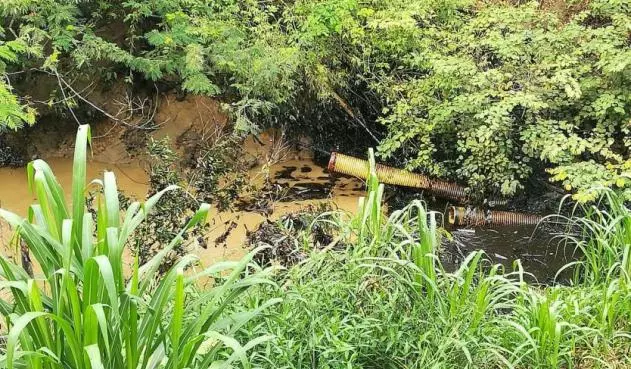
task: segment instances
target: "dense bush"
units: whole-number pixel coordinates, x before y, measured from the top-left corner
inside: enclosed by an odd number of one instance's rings
[[[383,24],[394,17],[390,12],[378,11],[367,22],[377,29],[384,27],[391,32],[375,32],[377,45],[388,45],[395,57],[385,61],[388,66],[381,73],[383,79],[374,88],[383,89],[387,104],[382,122],[388,126],[389,135],[380,147],[386,156],[405,151],[412,160],[407,165],[437,175],[446,175],[466,180],[473,189],[492,189],[512,195],[533,169],[543,163],[569,189],[585,190],[593,184],[626,186],[629,165],[628,154],[631,143],[628,139],[631,100],[629,96],[631,48],[629,42],[629,27],[631,23],[631,4],[623,1],[592,1],[586,10],[565,21],[531,3],[516,8],[496,6],[477,8],[469,2],[438,2],[405,5],[402,18],[396,26]],[[397,40],[408,39],[404,44],[392,43],[392,34],[397,34]],[[594,193],[583,193],[579,199],[586,199]]]
[[[567,3],[572,12],[554,13],[534,2],[515,5],[492,2],[488,4],[472,0],[390,1],[329,0],[284,2],[276,1],[127,1],[36,1],[10,0],[0,8],[12,36],[45,47],[47,55],[9,59],[17,70],[28,66],[69,75],[99,73],[99,77],[175,81],[184,92],[218,95],[231,102],[237,129],[253,130],[265,114],[281,115],[303,104],[304,96],[339,105],[353,117],[347,124],[354,124],[364,110],[381,110],[378,120],[388,129],[379,149],[382,156],[430,174],[466,182],[474,192],[516,194],[531,174],[547,169],[566,189],[578,191],[577,200],[593,200],[597,192],[589,189],[595,185],[625,189],[631,184],[629,177],[629,79],[631,4],[626,0],[594,0],[585,4]],[[10,119],[33,121],[32,111],[27,111],[3,88]],[[107,24],[119,25],[117,34]],[[356,107],[348,102],[363,101]]]

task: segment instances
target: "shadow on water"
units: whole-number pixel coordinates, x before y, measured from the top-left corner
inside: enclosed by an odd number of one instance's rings
[[[569,269],[557,276],[558,271],[569,263],[578,259],[581,255],[576,253],[573,246],[567,244],[562,236],[567,231],[565,222],[559,222],[553,217],[547,217],[537,226],[530,225],[508,226],[504,225],[482,226],[457,226],[448,224],[446,215],[450,206],[457,205],[437,198],[427,196],[423,192],[411,190],[406,188],[387,187],[387,200],[391,208],[396,209],[403,207],[413,199],[420,199],[424,201],[429,209],[434,211],[441,215],[439,220],[449,235],[442,238],[440,256],[442,263],[447,271],[454,271],[461,263],[467,255],[476,250],[483,250],[492,264],[502,264],[506,272],[514,271],[515,263],[518,259],[527,275],[527,281],[538,284],[568,283],[571,271]],[[506,210],[498,208],[495,210]]]
[[[530,274],[527,278],[531,283],[550,284],[554,283],[557,272],[566,264],[576,259],[573,248],[565,244],[562,238],[557,236],[561,231],[552,225],[542,224],[537,227],[531,226],[506,226],[491,228],[465,228],[447,227],[450,237],[443,238],[441,257],[446,268],[454,270],[470,252],[477,250],[484,250],[488,258],[494,263],[502,264],[506,271],[512,271],[515,267],[515,261],[519,260],[525,271]],[[565,282],[568,277],[567,272],[557,277],[556,282]]]

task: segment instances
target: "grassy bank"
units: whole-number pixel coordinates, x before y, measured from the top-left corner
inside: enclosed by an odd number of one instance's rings
[[[203,204],[169,245],[143,266],[135,261],[127,273],[122,259],[127,247],[133,253],[138,248],[134,233],[166,191],[176,191],[172,186],[145,201],[120,210],[115,179],[111,172],[92,184],[98,188],[95,222],[85,205],[88,128],[83,125],[77,136],[71,207],[47,164],[38,160],[29,165],[29,181],[38,200],[25,220],[2,209],[0,216],[11,223],[39,266],[33,278],[19,263],[4,255],[0,256],[0,287],[12,296],[0,302],[0,310],[9,329],[0,359],[0,367],[45,369],[156,368],[432,368],[625,368],[631,366],[631,211],[614,195],[603,197],[603,204],[587,209],[585,218],[569,219],[583,231],[569,239],[586,257],[566,267],[575,271],[570,285],[536,286],[526,283],[526,272],[517,261],[511,271],[487,262],[482,251],[471,253],[455,272],[445,272],[438,257],[441,233],[436,216],[417,201],[387,216],[381,210],[383,187],[372,173],[367,183],[368,191],[352,221],[335,214],[314,218],[313,223],[326,222],[327,229],[333,229],[334,239],[327,245],[315,245],[307,226],[296,240],[303,251],[311,251],[307,259],[287,269],[262,268],[251,261],[257,249],[241,261],[220,263],[200,271],[194,255],[185,255],[163,274],[158,270],[167,252],[182,242],[184,233],[205,217],[209,206]]]
[[[308,260],[290,269],[278,279],[279,288],[262,288],[249,295],[253,301],[269,298],[282,298],[280,305],[262,319],[255,320],[243,333],[243,338],[264,334],[277,337],[255,351],[254,361],[262,367],[283,368],[581,368],[603,367],[624,368],[631,366],[631,264],[630,259],[631,213],[621,200],[610,192],[599,205],[587,209],[585,217],[567,219],[572,228],[582,231],[568,239],[585,257],[564,267],[575,271],[570,285],[534,286],[525,282],[527,272],[517,261],[512,270],[490,264],[481,250],[470,254],[456,272],[449,273],[441,266],[436,215],[426,211],[422,202],[415,202],[385,218],[380,209],[382,189],[374,176],[369,180],[367,193],[353,222],[333,222],[342,242],[353,246],[340,252],[331,247],[314,251]],[[309,241],[308,231],[301,236]]]

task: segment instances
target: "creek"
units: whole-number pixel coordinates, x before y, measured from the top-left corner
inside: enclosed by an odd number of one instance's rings
[[[220,211],[214,208],[210,215],[210,226],[206,238],[207,247],[190,250],[199,256],[202,263],[207,265],[221,260],[236,259],[245,254],[247,235],[267,219],[272,220],[321,204],[350,213],[355,211],[359,197],[364,196],[364,183],[358,179],[329,173],[324,165],[316,162],[309,150],[293,150],[273,161],[260,159],[270,156],[277,144],[274,133],[264,132],[257,137],[250,137],[244,141],[244,155],[251,156],[253,164],[246,174],[250,183],[260,184],[264,175],[270,179],[270,183],[280,189],[283,195],[274,199],[266,213],[235,206],[232,210]],[[564,250],[554,238],[554,232],[546,227],[453,228],[445,225],[451,237],[445,237],[441,256],[447,268],[455,268],[465,255],[476,249],[484,249],[492,261],[502,263],[510,270],[514,260],[520,259],[525,268],[540,282],[548,283],[559,268],[571,259],[571,250]],[[147,164],[141,155],[128,154],[129,142],[122,142],[121,135],[111,134],[107,124],[100,124],[93,128],[93,154],[88,164],[88,181],[102,176],[104,170],[115,172],[119,188],[124,194],[140,200],[144,199],[148,190]],[[165,106],[158,111],[157,119],[169,122],[152,134],[155,138],[171,136],[175,143],[188,134],[196,124],[221,121],[226,123],[215,103],[197,99],[180,102],[168,97]],[[0,206],[24,217],[34,198],[28,188],[26,168],[0,168]],[[40,157],[48,162],[68,196],[71,184],[72,164],[72,133],[62,139],[53,138],[60,142],[57,146],[50,144],[49,130],[37,136],[28,143],[47,147],[39,150]],[[6,223],[0,222],[0,244],[7,255],[15,254],[11,241],[12,234]],[[428,201],[430,208],[444,214],[447,204]],[[398,192],[396,187],[387,187],[390,194]]]
[[[211,226],[207,236],[207,248],[194,250],[204,264],[229,259],[237,259],[247,251],[244,247],[247,237],[247,232],[255,229],[267,218],[274,220],[284,215],[300,211],[314,205],[323,204],[351,213],[356,209],[358,198],[364,194],[364,183],[358,179],[329,174],[326,169],[307,156],[283,161],[270,167],[270,173],[273,183],[285,189],[285,197],[272,203],[272,211],[268,216],[255,211],[239,210],[218,211],[213,209],[210,218]],[[514,259],[520,259],[526,269],[542,282],[548,281],[569,258],[551,237],[548,229],[525,226],[486,228],[457,228],[446,226],[453,241],[444,241],[443,260],[453,267],[468,253],[477,249],[484,249],[493,261],[501,263],[510,268]],[[118,185],[121,191],[138,199],[144,199],[148,188],[146,172],[142,162],[134,162],[123,164],[101,162],[93,160],[88,163],[88,179],[99,178],[105,170],[113,171],[116,175]],[[28,188],[26,168],[0,168],[0,206],[25,217],[29,205],[35,201]],[[47,160],[68,196],[71,184],[72,158],[54,158]],[[5,223],[0,223],[0,242],[7,253],[12,253],[9,247],[12,234]],[[251,179],[255,181],[262,168],[256,167],[250,170]],[[434,210],[444,212],[435,206]]]

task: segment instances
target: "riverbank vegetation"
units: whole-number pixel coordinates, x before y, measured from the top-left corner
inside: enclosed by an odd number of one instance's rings
[[[339,237],[325,248],[314,248],[308,259],[277,277],[280,288],[261,288],[268,298],[283,296],[283,300],[274,312],[261,319],[254,319],[242,333],[243,339],[256,334],[270,334],[277,337],[254,351],[253,360],[262,367],[289,368],[309,367],[328,368],[354,367],[363,368],[623,368],[631,366],[631,322],[629,278],[631,271],[629,233],[631,214],[616,195],[609,192],[600,205],[611,210],[603,211],[591,206],[587,216],[568,219],[568,224],[578,232],[568,237],[566,247],[575,247],[584,253],[583,258],[562,268],[575,272],[566,284],[538,285],[527,281],[533,279],[517,260],[511,270],[488,262],[483,251],[473,252],[452,272],[440,263],[439,214],[427,211],[423,203],[416,201],[386,218],[380,208],[382,189],[374,173],[368,184],[368,191],[353,222],[333,220],[337,218],[330,215],[321,218],[328,225],[335,224]],[[340,251],[333,246],[339,242],[347,242],[348,247]],[[308,241],[311,235],[306,231],[302,234]],[[257,294],[252,303],[262,299]]]
[[[308,255],[293,266],[261,268],[250,260],[267,245],[259,245],[240,262],[224,262],[202,269],[193,255],[185,254],[163,273],[157,273],[166,254],[184,240],[183,233],[204,220],[209,208],[204,203],[169,244],[143,265],[125,256],[141,223],[152,217],[152,211],[165,193],[178,190],[170,186],[141,203],[135,202],[121,210],[114,175],[106,171],[103,178],[90,184],[98,188],[96,223],[86,209],[86,152],[89,130],[85,125],[78,130],[71,194],[72,206],[65,201],[63,191],[47,164],[40,160],[30,163],[27,176],[38,201],[31,206],[27,220],[1,209],[0,214],[25,242],[39,268],[36,279],[5,255],[0,255],[1,286],[12,298],[0,300],[0,307],[8,328],[0,366],[10,368],[228,368],[232,367],[297,368],[625,368],[631,366],[631,212],[618,195],[608,190],[601,206],[587,207],[584,217],[569,220],[567,246],[580,249],[584,256],[565,268],[575,272],[567,284],[535,285],[517,260],[511,270],[487,262],[482,251],[472,252],[456,270],[450,272],[440,263],[440,218],[418,201],[387,216],[382,211],[383,185],[378,184],[373,159],[366,194],[353,218],[334,213],[314,217],[295,237],[298,247]],[[326,245],[315,244],[311,232],[322,221],[333,237]]]
[[[114,174],[106,171],[103,178],[92,183],[99,191],[96,203],[97,218],[95,223],[85,206],[87,144],[89,139],[89,126],[83,126],[78,130],[72,184],[72,207],[66,202],[63,191],[47,163],[39,159],[29,164],[29,181],[38,201],[31,206],[28,220],[1,209],[0,216],[11,225],[26,244],[40,270],[35,280],[20,266],[4,255],[0,256],[1,277],[0,287],[11,293],[11,299],[0,299],[0,310],[9,329],[0,359],[0,366],[4,368],[71,368],[75,369],[132,368],[188,368],[229,367],[234,362],[247,363],[245,351],[271,337],[265,336],[258,337],[241,346],[231,336],[247,321],[279,300],[269,299],[250,312],[228,310],[236,298],[250,287],[260,283],[273,283],[266,278],[271,270],[261,270],[249,262],[254,253],[236,262],[227,262],[200,269],[191,269],[199,258],[187,253],[174,261],[168,260],[168,269],[161,268],[172,250],[183,242],[186,232],[205,220],[210,206],[202,204],[170,242],[145,263],[139,266],[139,256],[125,259],[129,252],[138,254],[135,232],[144,222],[151,220],[151,212],[167,193],[179,190],[173,185],[150,197],[143,203],[133,202],[125,209],[120,208],[119,195]],[[222,347],[231,348],[227,357]],[[199,288],[205,279],[204,289]]]
[[[329,131],[353,126],[371,146],[379,143],[379,155],[405,167],[464,183],[475,193],[514,195],[540,178],[551,179],[582,202],[595,201],[601,193],[594,188],[612,188],[628,197],[631,102],[629,90],[631,4],[625,0],[515,2],[460,0],[400,1],[319,0],[315,1],[125,1],[8,0],[0,4],[1,25],[0,62],[0,124],[11,129],[36,122],[35,112],[63,111],[67,119],[82,119],[72,111],[95,108],[81,92],[94,81],[103,88],[123,81],[134,89],[173,88],[181,93],[204,94],[220,98],[232,114],[235,130],[246,133],[271,125],[339,141],[327,145],[354,148]],[[33,94],[34,84],[51,88]]]

